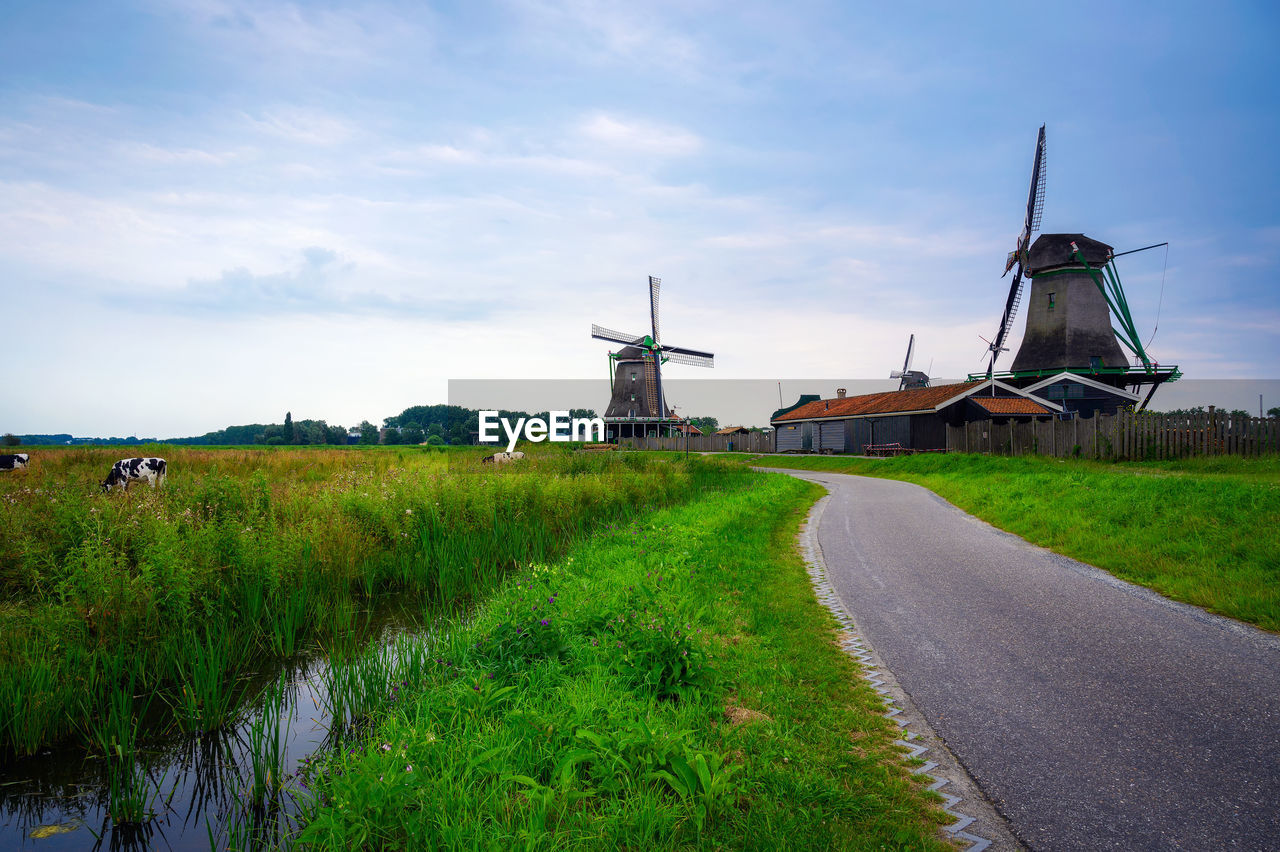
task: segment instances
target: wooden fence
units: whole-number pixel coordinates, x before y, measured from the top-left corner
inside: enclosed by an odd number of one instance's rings
[[[1137,460],[1152,460],[1212,455],[1256,456],[1280,452],[1280,420],[1274,418],[1235,417],[1212,409],[1208,413],[1196,415],[1177,415],[1122,410],[1116,414],[1066,420],[1053,419],[1026,423],[977,421],[947,429],[947,450],[951,452],[970,452],[1009,455],[1036,454],[1053,456]]]
[[[753,432],[747,434],[729,435],[689,435],[687,447],[690,452],[723,452],[727,451],[761,453],[773,452],[773,434]],[[618,440],[620,445],[640,449],[684,451],[686,447],[686,440],[684,436],[662,437],[624,438]]]

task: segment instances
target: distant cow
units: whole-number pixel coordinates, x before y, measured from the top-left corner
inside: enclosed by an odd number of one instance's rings
[[[512,452],[500,452],[487,456],[482,459],[482,463],[490,463],[498,465],[525,458],[525,453],[521,451],[516,451]]]
[[[133,482],[145,481],[153,488],[157,485],[163,485],[166,475],[167,465],[165,459],[152,457],[146,458],[139,457],[116,461],[107,477],[101,484],[102,491],[107,492],[116,487],[126,491],[129,484]]]
[[[25,453],[20,453],[16,454],[0,454],[0,471],[18,470],[27,468],[29,460],[29,455]]]

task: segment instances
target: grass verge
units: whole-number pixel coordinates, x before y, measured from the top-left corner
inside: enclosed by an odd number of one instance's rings
[[[830,471],[898,479],[922,485],[967,512],[1031,542],[1098,567],[1172,598],[1273,631],[1280,631],[1280,540],[1274,531],[1280,526],[1280,458],[1206,458],[1175,461],[1113,463],[1054,459],[1031,456],[1009,457],[953,454],[913,456],[879,460],[824,456],[743,457],[739,460],[769,467]]]
[[[738,488],[603,531],[556,564],[537,565],[505,584],[473,621],[450,632],[413,677],[387,673],[385,700],[358,738],[307,771],[311,791],[300,842],[320,848],[632,849],[951,849],[936,834],[945,817],[904,766],[878,696],[856,676],[856,665],[835,644],[835,623],[816,601],[794,541],[797,525],[819,492],[811,485],[783,477],[753,477]]]

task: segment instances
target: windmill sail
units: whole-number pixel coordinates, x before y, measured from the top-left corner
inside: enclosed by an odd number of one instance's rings
[[[1015,251],[1008,256],[1004,275],[1017,266],[1007,299],[999,330],[989,347],[991,355],[987,372],[988,379],[993,374],[995,361],[1004,349],[1004,342],[1010,329],[1023,293],[1023,265],[1032,234],[1039,229],[1044,206],[1046,179],[1045,157],[1046,149],[1045,125],[1039,129],[1023,229],[1019,235]]]

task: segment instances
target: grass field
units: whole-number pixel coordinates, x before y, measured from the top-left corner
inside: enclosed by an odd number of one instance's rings
[[[834,622],[816,601],[793,542],[798,522],[819,492],[816,487],[784,477],[754,477],[724,491],[632,523],[622,522],[576,548],[562,561],[539,564],[507,582],[470,623],[451,632],[435,648],[379,666],[380,702],[365,702],[371,721],[362,734],[310,769],[302,841],[323,849],[949,849],[936,835],[943,816],[904,768],[878,696],[855,676],[856,666],[835,644]]]
[[[105,811],[116,831],[142,830],[168,795],[142,744],[156,728],[223,735],[235,725],[246,764],[235,769],[234,808],[208,827],[215,848],[571,848],[948,849],[937,828],[948,819],[906,766],[881,702],[837,645],[834,622],[815,600],[793,537],[818,488],[795,480],[757,475],[736,464],[633,453],[582,455],[549,449],[496,471],[474,454],[406,448],[257,450],[155,447],[141,450],[168,458],[170,479],[163,489],[101,495],[96,486],[119,450],[42,449],[29,471],[1,479],[0,735],[4,751],[26,753],[68,736],[102,757]],[[291,776],[279,717],[288,683],[247,686],[254,666],[319,643],[329,650],[322,696],[331,720],[328,743]],[[362,621],[389,595],[407,596],[430,618],[430,629],[361,648]]]
[[[1204,458],[1175,461],[1110,463],[1026,457],[930,454],[877,460],[828,456],[758,457],[738,456],[737,460],[765,466],[832,471],[905,480],[925,486],[967,512],[1034,543],[1088,563],[1176,599],[1273,631],[1280,631],[1280,485],[1280,458]]]
[[[558,556],[607,520],[694,498],[726,477],[726,473],[629,454],[604,457],[547,452],[498,471],[479,463],[480,453],[444,453],[417,448],[268,450],[150,447],[136,452],[167,457],[170,477],[163,488],[101,494],[97,488],[120,449],[38,449],[30,469],[0,477],[0,751],[27,753],[66,737],[103,747],[131,737],[131,719],[198,732],[219,727],[233,707],[238,676],[266,656],[289,657],[309,642],[330,642],[353,635],[380,595],[409,594],[436,608],[465,606],[484,596],[513,568]]]

